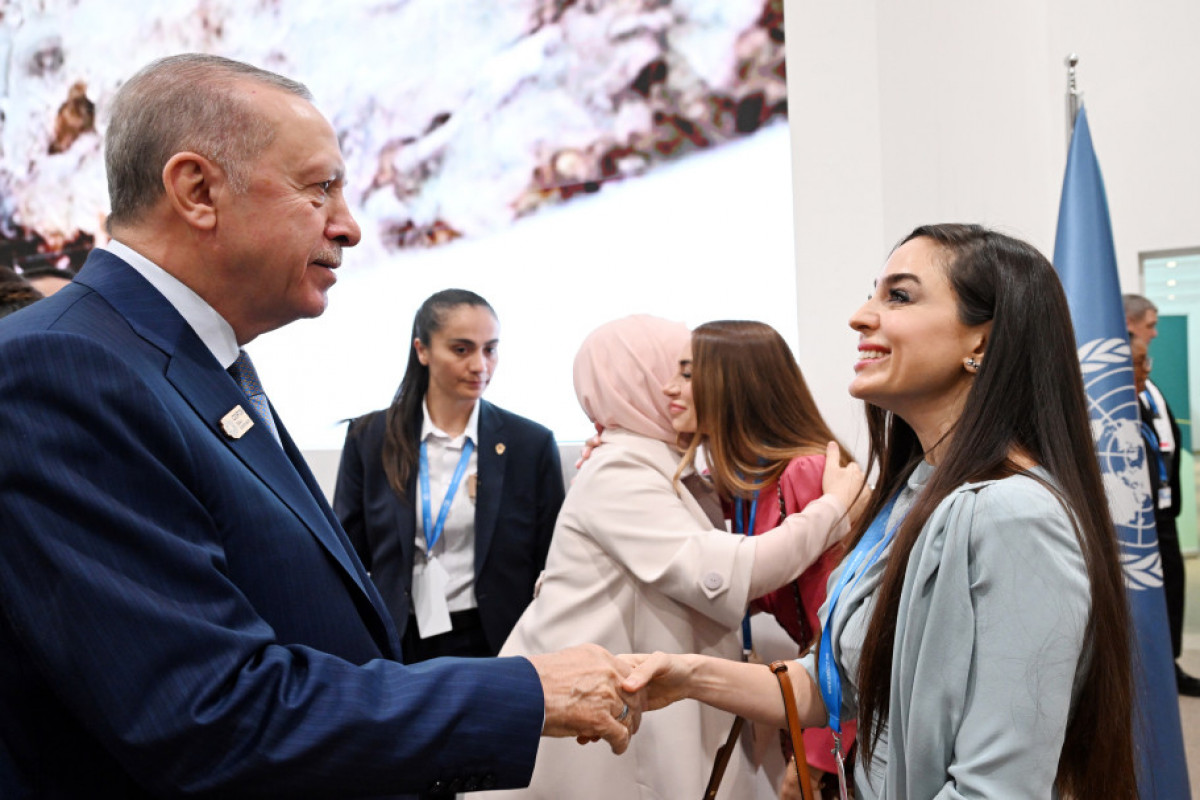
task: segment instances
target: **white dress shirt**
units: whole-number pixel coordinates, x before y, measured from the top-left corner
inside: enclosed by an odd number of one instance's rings
[[[102,247],[122,259],[159,291],[185,320],[225,370],[238,358],[239,349],[234,331],[228,322],[203,299],[186,285],[141,254],[114,238]]]

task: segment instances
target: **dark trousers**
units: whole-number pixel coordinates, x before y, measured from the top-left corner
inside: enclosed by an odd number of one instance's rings
[[[446,633],[423,639],[419,637],[419,632],[415,616],[410,616],[402,641],[403,663],[412,664],[443,656],[470,657],[485,657],[492,656],[477,609],[470,610],[450,613],[452,630]]]
[[[1164,592],[1166,601],[1168,621],[1174,658],[1178,659],[1181,653],[1186,578],[1183,558],[1179,542],[1175,517],[1167,515],[1156,517],[1156,524],[1163,570]]]

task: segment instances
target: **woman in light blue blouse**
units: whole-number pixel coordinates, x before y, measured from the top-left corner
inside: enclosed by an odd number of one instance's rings
[[[878,490],[851,537],[852,549],[830,579],[821,646],[802,660],[809,677],[793,679],[803,724],[832,726],[853,715],[859,726],[855,789],[858,798],[1007,797],[1135,797],[1129,623],[1115,539],[1093,446],[1068,306],[1052,266],[1034,247],[978,226],[941,225],[918,228],[894,249],[871,296],[849,321],[860,337],[850,393],[866,402],[872,461],[879,469]],[[630,691],[649,683],[649,708],[691,697],[760,721],[784,724],[776,679],[766,667],[685,656],[630,656],[640,666],[625,684]]]

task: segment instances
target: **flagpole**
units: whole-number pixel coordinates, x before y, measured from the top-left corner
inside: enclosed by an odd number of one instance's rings
[[[1066,56],[1064,63],[1067,67],[1067,132],[1068,148],[1074,130],[1074,126],[1082,96],[1082,92],[1077,89],[1076,78],[1076,66],[1079,60],[1078,54],[1071,53]]]

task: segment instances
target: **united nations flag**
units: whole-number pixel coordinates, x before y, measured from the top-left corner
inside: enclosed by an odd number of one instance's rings
[[[1134,734],[1138,749],[1138,785],[1141,799],[1189,797],[1189,788],[1162,580],[1162,572],[1130,355],[1105,188],[1093,147],[1085,109],[1076,115],[1062,193],[1053,261],[1068,297],[1089,404],[1090,422],[1121,553],[1134,630],[1135,711]]]

